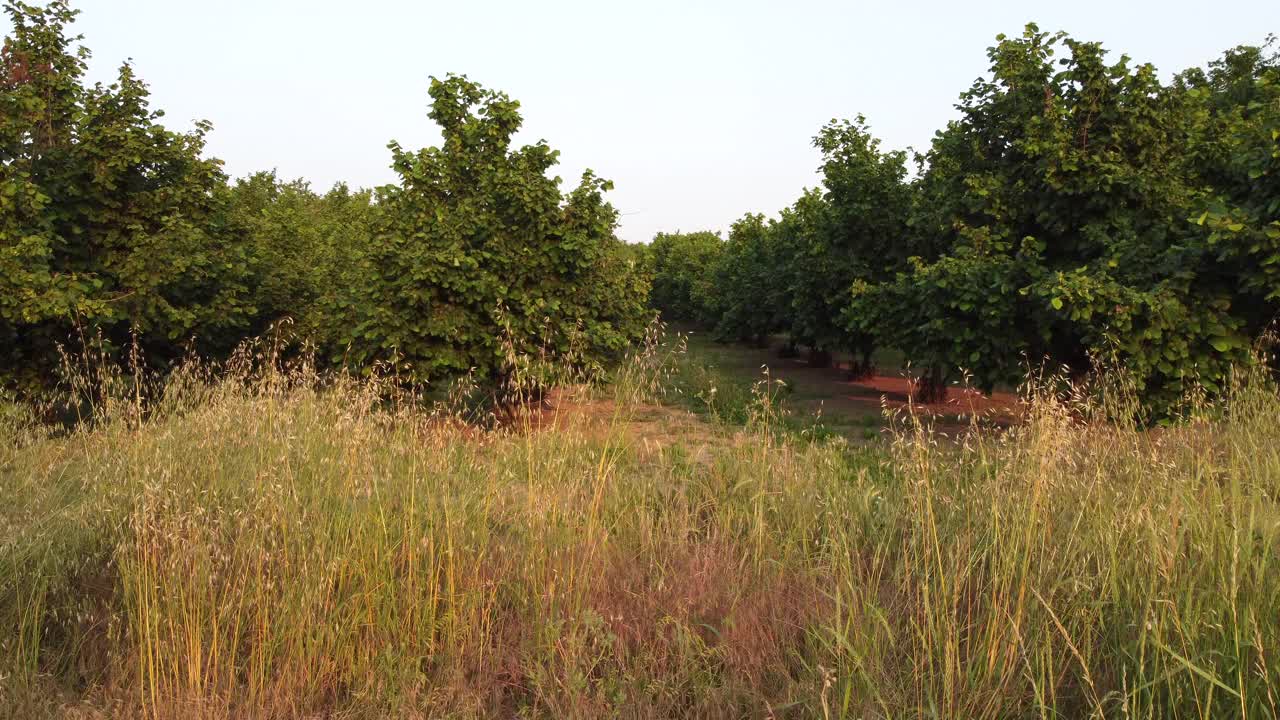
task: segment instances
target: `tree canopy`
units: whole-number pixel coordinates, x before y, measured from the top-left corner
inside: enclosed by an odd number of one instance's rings
[[[9,386],[32,389],[53,383],[61,345],[73,350],[95,343],[110,358],[135,342],[149,365],[160,369],[188,351],[216,358],[285,317],[317,347],[322,361],[362,368],[390,360],[417,382],[470,373],[483,382],[501,382],[521,357],[595,368],[620,353],[649,323],[647,267],[614,235],[618,215],[603,197],[612,185],[588,171],[568,194],[550,174],[558,155],[544,141],[514,149],[511,139],[522,123],[518,102],[458,75],[432,80],[430,117],[443,129],[443,145],[412,152],[390,143],[398,183],[368,191],[340,185],[321,195],[303,181],[282,181],[271,171],[230,182],[218,160],[205,155],[206,121],[183,133],[162,126],[163,112],[149,108],[148,89],[127,63],[111,85],[85,85],[87,51],[69,29],[77,13],[60,0],[41,7],[10,1],[5,7],[14,28],[0,55],[0,337],[0,377]]]
[[[234,231],[229,214],[226,178],[217,160],[202,157],[208,124],[200,121],[192,132],[176,133],[159,124],[163,114],[149,108],[147,88],[128,64],[121,66],[115,83],[86,86],[82,80],[88,53],[67,30],[76,13],[59,1],[43,9],[13,2],[5,7],[14,28],[0,55],[0,337],[4,342],[0,363],[6,376],[23,383],[40,382],[58,362],[57,346],[77,336],[101,334],[108,347],[122,346],[134,332],[146,354],[157,359],[176,356],[183,341],[195,337],[201,350],[225,350],[255,314],[248,285],[254,260],[246,238]]]
[[[810,346],[819,363],[830,350],[850,351],[855,374],[870,372],[870,351],[883,346],[899,348],[925,375],[918,387],[923,399],[936,399],[962,370],[984,388],[1017,381],[1041,362],[1079,376],[1103,366],[1123,369],[1153,407],[1168,408],[1193,387],[1219,391],[1235,366],[1252,362],[1252,345],[1280,313],[1280,63],[1268,44],[1233,49],[1204,69],[1194,68],[1163,84],[1153,66],[1108,56],[1102,46],[1030,26],[1018,37],[1000,36],[988,52],[990,71],[959,97],[960,117],[938,132],[912,178],[904,152],[882,151],[863,117],[824,126],[814,143],[822,153],[822,188],[807,191],[774,221],[751,215],[736,225],[718,265],[704,272],[717,315],[707,322],[727,338],[760,340],[767,333],[786,332],[790,343]]]

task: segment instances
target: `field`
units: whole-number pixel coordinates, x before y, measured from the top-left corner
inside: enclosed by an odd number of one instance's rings
[[[157,404],[106,392],[95,423],[55,436],[9,407],[0,429],[0,707],[11,717],[616,717],[1014,718],[1051,717],[1274,717],[1280,704],[1280,400],[1265,378],[1239,378],[1227,399],[1176,427],[1144,431],[1117,421],[1125,401],[1030,396],[1022,424],[940,435],[923,416],[892,412],[876,422],[828,425],[782,403],[777,381],[746,373],[754,352],[671,338],[630,358],[611,381],[557,392],[549,405],[484,429],[457,420],[456,412],[403,397],[377,381],[318,375],[305,366],[212,375],[193,367],[170,377]]]
[[[1280,78],[1280,40],[1271,34],[1203,58],[1200,43],[1266,31],[1221,8],[1134,54],[1029,23],[973,49],[980,75],[941,101],[926,88],[967,62],[938,43],[881,31],[882,51],[790,31],[902,23],[760,4],[589,11],[553,2],[527,16],[466,3],[351,14],[338,7],[275,12],[226,23],[262,41],[239,43],[234,63],[208,63],[189,34],[208,20],[150,8],[146,27],[98,7],[107,66],[86,45],[72,0],[0,0],[6,35],[0,51],[0,719],[746,718],[1123,719],[1280,718]],[[691,39],[689,52],[663,53],[639,19]],[[775,31],[832,57],[776,52]],[[806,139],[771,136],[828,114]],[[529,103],[479,80],[494,71]],[[1142,57],[1164,44],[1177,65]],[[411,132],[404,99],[427,121]],[[400,144],[391,130],[435,145]]]

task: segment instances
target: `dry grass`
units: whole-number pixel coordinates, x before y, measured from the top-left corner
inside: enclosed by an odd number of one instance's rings
[[[1025,717],[1275,717],[1280,697],[1280,399],[1264,377],[1241,381],[1228,400],[1178,427],[1151,432],[1097,419],[1080,400],[1034,399],[1025,426],[944,442],[909,419],[878,449],[779,432],[769,392],[757,392],[739,427],[702,422],[655,404],[671,382],[673,356],[652,353],[633,361],[587,412],[554,412],[482,432],[408,402],[385,403],[386,387],[296,371],[215,378],[180,373],[146,412],[124,393],[92,423],[66,436],[50,436],[15,407],[0,418],[0,713],[14,717],[287,718],[320,717],[865,717],[1014,718]]]

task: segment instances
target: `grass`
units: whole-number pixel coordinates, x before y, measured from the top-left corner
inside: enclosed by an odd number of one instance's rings
[[[732,425],[745,425],[763,398],[776,407],[785,406],[789,412],[771,414],[770,423],[775,429],[811,438],[841,437],[856,442],[877,441],[886,422],[881,410],[862,403],[851,409],[839,398],[838,386],[828,377],[807,377],[788,366],[788,361],[775,359],[769,350],[715,342],[702,331],[680,331],[676,336],[679,350],[666,358],[664,400],[697,413],[711,422]]]
[[[662,346],[631,360],[612,384],[555,413],[483,431],[414,402],[387,402],[387,386],[311,373],[178,374],[149,408],[124,396],[74,432],[52,435],[16,405],[0,412],[0,711],[10,717],[281,718],[465,717],[1166,718],[1276,717],[1280,699],[1280,398],[1266,377],[1241,378],[1227,399],[1175,427],[1145,432],[1080,398],[1033,397],[1025,426],[944,440],[914,418],[891,418],[891,438],[865,447],[789,426],[768,383],[731,393],[687,355]],[[703,395],[703,420],[660,408]],[[639,432],[664,417],[683,424],[668,434]]]

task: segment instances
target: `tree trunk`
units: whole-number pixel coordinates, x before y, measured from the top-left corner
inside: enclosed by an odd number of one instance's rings
[[[854,350],[851,353],[850,366],[848,375],[848,379],[852,381],[867,380],[875,377],[876,373],[876,369],[871,359],[873,350],[865,350],[861,352]]]
[[[935,366],[925,375],[915,380],[912,389],[912,401],[921,404],[939,404],[946,401],[948,393],[948,388],[945,377],[940,367]]]

